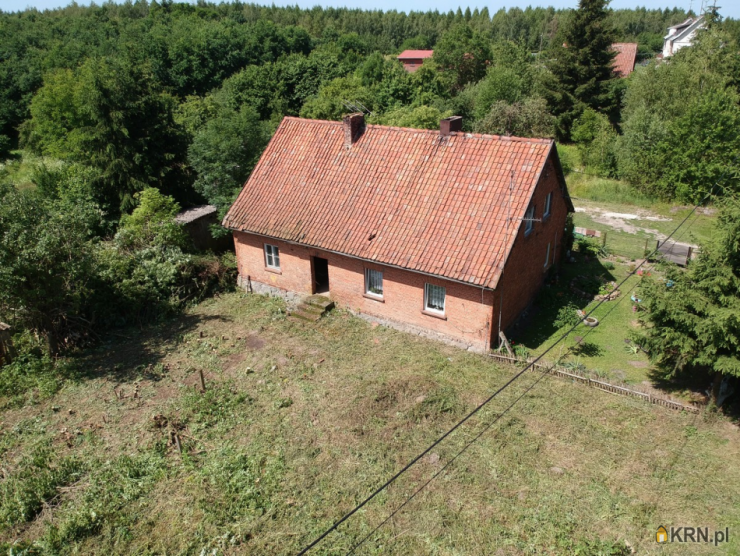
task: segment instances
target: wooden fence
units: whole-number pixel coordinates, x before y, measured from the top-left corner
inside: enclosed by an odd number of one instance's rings
[[[531,365],[529,370],[536,370],[540,372],[545,372],[607,392],[619,395],[637,398],[652,404],[675,410],[699,413],[699,408],[691,405],[686,405],[679,402],[622,386],[615,385],[583,375],[572,369],[567,370],[563,367],[540,362],[536,362]],[[525,360],[494,353],[488,353],[492,359],[512,365],[520,365],[529,364],[533,360]]]

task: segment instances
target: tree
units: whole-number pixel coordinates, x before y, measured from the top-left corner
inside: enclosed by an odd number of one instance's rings
[[[451,74],[454,86],[458,91],[468,83],[480,80],[485,74],[486,69],[491,61],[491,52],[489,44],[482,36],[475,32],[466,24],[457,24],[445,33],[435,47],[433,58],[441,70]]]
[[[244,106],[238,111],[228,108],[223,108],[196,133],[188,151],[188,159],[190,164],[198,174],[194,184],[195,189],[212,204],[223,210],[231,204],[254,167],[269,139],[270,131],[267,125],[259,119],[257,112],[251,106]]]
[[[152,185],[181,197],[188,189],[182,187],[187,178],[184,173],[186,150],[185,135],[174,120],[175,99],[166,93],[158,92],[146,66],[127,59],[115,58],[111,60],[91,58],[77,70],[61,70],[50,75],[31,103],[31,119],[23,126],[24,145],[37,151],[92,167],[96,170],[94,185],[97,203],[113,212],[133,208],[133,194]]]
[[[609,27],[607,7],[609,0],[580,0],[579,5],[556,38],[549,54],[550,59],[549,67],[556,79],[555,86],[550,99],[558,119],[559,134],[565,138],[569,137],[570,127],[573,121],[584,108],[588,107],[608,115],[615,121],[618,115],[615,111],[615,100],[610,90],[610,83],[615,77],[613,71],[613,59],[615,54],[611,50],[611,45],[614,41],[614,31]]]
[[[443,113],[438,109],[434,107],[424,106],[420,106],[415,108],[407,107],[401,108],[387,113],[374,120],[383,125],[433,130],[439,128],[440,120],[450,115],[449,113]]]
[[[721,382],[724,377],[740,377],[740,205],[735,201],[726,201],[717,220],[715,238],[701,248],[699,255],[684,273],[674,267],[667,270],[667,282],[645,276],[640,285],[644,311],[639,319],[646,326],[638,339],[643,348],[649,351],[651,358],[669,378],[684,374],[713,377],[713,398],[717,399]]]
[[[730,37],[715,27],[697,34],[697,40],[692,47],[682,49],[665,64],[652,64],[636,72],[629,80],[629,86],[624,101],[622,134],[616,145],[618,174],[640,189],[650,194],[668,199],[675,198],[691,202],[701,200],[717,182],[729,191],[737,190],[736,173],[737,159],[740,154],[740,139],[736,131],[740,115],[740,99],[737,76],[740,72],[740,55]]]
[[[488,114],[481,120],[475,123],[475,132],[499,135],[511,135],[523,137],[553,137],[555,132],[555,118],[550,114],[546,103],[543,98],[531,97],[521,102],[509,104],[504,101],[499,101],[495,103]]]
[[[373,99],[368,89],[362,86],[362,82],[360,78],[353,76],[334,79],[320,87],[318,95],[308,100],[301,109],[300,117],[329,120],[339,120],[348,110],[344,102],[361,102],[364,106],[373,109]]]
[[[22,192],[11,186],[0,186],[0,320],[12,320],[46,338],[50,353],[56,354],[64,345],[74,343],[76,337],[91,331],[92,325],[85,310],[94,293],[96,232],[102,222],[102,213],[94,203],[68,199],[56,200],[48,199],[33,191]]]

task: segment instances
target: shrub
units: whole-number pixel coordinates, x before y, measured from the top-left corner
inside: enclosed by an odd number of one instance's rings
[[[553,322],[553,325],[559,329],[568,326],[573,326],[577,324],[582,320],[578,313],[578,307],[572,303],[569,304],[559,309],[556,318]]]

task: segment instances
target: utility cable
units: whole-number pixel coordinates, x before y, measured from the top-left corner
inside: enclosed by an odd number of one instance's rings
[[[538,378],[493,420],[488,424],[471,440],[467,443],[440,469],[415,491],[400,505],[395,509],[378,525],[350,549],[347,555],[352,555],[363,544],[397,514],[423,490],[427,486],[447,469],[450,465],[495,424],[544,378],[550,375],[549,371],[557,364],[564,359],[568,352],[572,351],[575,346],[571,346],[567,352],[560,357],[558,361],[549,368],[543,371]],[[639,282],[635,282],[630,288],[616,303],[611,306],[609,310],[601,319],[603,321],[621,302],[624,298],[636,288]],[[589,328],[583,338],[585,340],[596,328]]]

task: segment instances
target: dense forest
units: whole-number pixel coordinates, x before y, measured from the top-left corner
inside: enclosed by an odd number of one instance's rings
[[[734,192],[738,181],[733,161],[740,153],[740,24],[711,13],[695,44],[662,64],[655,60],[667,27],[684,20],[688,14],[680,10],[611,10],[605,0],[582,0],[577,10],[542,8],[406,13],[323,8],[269,7],[238,3],[129,3],[0,14],[0,159],[42,157],[31,179],[34,187],[18,188],[0,166],[0,318],[46,339],[49,354],[74,344],[108,326],[143,321],[200,295],[224,276],[223,261],[198,258],[168,219],[181,208],[209,201],[224,211],[243,184],[281,119],[287,115],[326,119],[340,119],[350,103],[363,103],[371,123],[435,129],[442,116],[463,115],[465,130],[485,133],[548,137],[576,144],[589,172],[623,179],[646,195],[689,202],[703,199],[708,192]],[[612,73],[612,42],[638,42],[640,67],[627,79]],[[434,56],[413,74],[405,72],[395,55],[408,49],[434,49]]]

